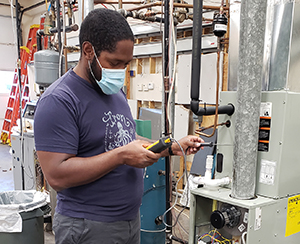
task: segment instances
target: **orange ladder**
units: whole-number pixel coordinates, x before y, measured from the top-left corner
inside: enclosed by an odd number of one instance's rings
[[[11,89],[10,95],[8,100],[7,107],[3,124],[1,134],[1,140],[3,144],[10,144],[10,136],[12,132],[12,127],[17,125],[17,121],[20,117],[20,95],[18,74],[18,70],[16,67],[13,83]],[[26,47],[24,46],[20,47],[21,71],[21,83],[22,91],[21,89],[22,99],[22,110],[25,106],[29,99],[29,84],[27,70],[27,64],[33,60],[36,49],[36,33],[39,28],[39,25],[32,25],[29,32],[28,39]]]

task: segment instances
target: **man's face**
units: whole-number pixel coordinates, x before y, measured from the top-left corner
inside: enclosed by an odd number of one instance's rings
[[[114,69],[124,69],[129,64],[133,57],[133,51],[134,43],[130,40],[121,40],[123,41],[119,41],[116,45],[116,48],[114,52],[102,51],[100,55],[99,60],[103,68]]]
[[[124,69],[129,64],[133,57],[133,51],[134,43],[130,40],[121,40],[123,41],[119,41],[116,45],[116,48],[114,52],[105,51],[101,51],[100,55],[98,59],[100,63],[103,68],[112,69]],[[98,64],[95,58],[93,59],[92,66],[93,72],[94,72],[97,79],[100,80],[101,78],[101,69]],[[91,76],[91,80],[93,80]]]

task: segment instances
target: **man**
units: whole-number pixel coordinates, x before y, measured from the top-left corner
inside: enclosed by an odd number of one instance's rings
[[[126,243],[135,244],[139,243],[140,218],[139,209],[143,192],[143,168],[152,165],[161,157],[170,155],[168,150],[156,154],[144,148],[150,143],[148,141],[135,140],[135,125],[125,95],[121,89],[124,83],[125,69],[128,63],[132,60],[133,54],[134,38],[131,30],[125,18],[115,11],[104,9],[97,9],[90,12],[82,23],[79,36],[81,52],[81,56],[77,65],[49,87],[39,100],[35,114],[34,128],[36,148],[39,160],[48,183],[57,191],[57,204],[53,227],[57,244],[66,243],[102,243],[106,244],[115,243]],[[183,149],[190,153],[197,152],[203,140],[195,136],[188,136],[179,141]],[[181,155],[180,147],[174,143],[172,149],[174,154]]]

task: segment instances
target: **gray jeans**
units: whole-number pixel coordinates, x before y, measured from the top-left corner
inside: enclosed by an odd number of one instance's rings
[[[130,221],[120,221],[108,223],[89,220],[85,219],[68,217],[57,213],[55,213],[54,217],[53,228],[55,235],[55,240],[56,244],[140,244],[140,218],[139,214],[134,220]]]

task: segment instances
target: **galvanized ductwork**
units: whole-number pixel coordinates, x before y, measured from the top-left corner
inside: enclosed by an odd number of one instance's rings
[[[250,199],[255,197],[256,170],[257,160],[258,139],[259,125],[259,116],[261,99],[262,77],[265,29],[267,5],[267,1],[253,0],[242,1],[241,6],[240,34],[239,57],[237,91],[236,118],[235,137],[233,167],[233,174],[232,197],[239,199]]]

